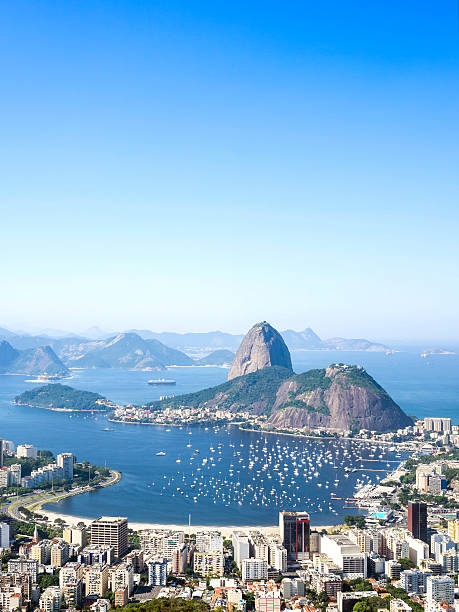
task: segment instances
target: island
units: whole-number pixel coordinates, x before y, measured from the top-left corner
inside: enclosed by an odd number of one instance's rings
[[[14,404],[56,411],[67,412],[91,412],[111,410],[117,407],[114,403],[97,393],[75,389],[69,386],[56,383],[41,386],[31,390],[26,391],[15,397]]]

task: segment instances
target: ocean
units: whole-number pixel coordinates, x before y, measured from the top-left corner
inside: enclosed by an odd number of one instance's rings
[[[275,525],[279,509],[304,509],[309,510],[314,524],[335,524],[351,512],[343,501],[331,501],[331,492],[338,498],[350,497],[358,486],[381,479],[401,458],[386,448],[356,443],[305,439],[240,431],[233,427],[203,427],[181,428],[117,424],[108,422],[104,415],[68,414],[12,405],[12,400],[18,393],[35,386],[24,377],[1,375],[0,380],[0,437],[19,443],[27,442],[54,452],[71,451],[79,458],[120,470],[124,476],[118,485],[48,505],[50,510],[87,517],[96,517],[102,514],[128,516],[131,521],[157,523],[187,523],[189,513],[195,525]],[[325,351],[305,351],[292,353],[294,369],[298,372],[339,362],[363,365],[407,413],[422,418],[426,416],[446,416],[459,423],[459,357],[455,355],[438,355],[424,358],[412,353],[392,354]],[[227,369],[214,367],[178,367],[168,369],[167,376],[178,380],[174,390],[151,387],[146,383],[153,373],[121,370],[75,370],[71,379],[64,382],[78,388],[95,391],[119,403],[142,403],[166,393],[180,394],[219,384],[226,379]]]

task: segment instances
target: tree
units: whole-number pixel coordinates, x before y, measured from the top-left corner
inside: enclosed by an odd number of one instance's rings
[[[414,563],[408,558],[402,558],[398,560],[398,563],[400,563],[402,570],[407,570],[411,569],[415,567],[415,563]]]
[[[364,599],[363,599],[355,603],[353,608],[353,612],[372,612],[372,609],[370,604]]]

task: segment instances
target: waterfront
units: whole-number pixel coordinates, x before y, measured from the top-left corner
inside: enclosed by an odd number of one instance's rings
[[[372,447],[359,448],[348,442],[340,444],[273,435],[263,437],[256,433],[244,432],[235,429],[194,427],[189,430],[163,427],[139,427],[109,423],[104,415],[67,414],[11,405],[12,397],[33,385],[20,376],[1,376],[0,381],[0,412],[2,419],[2,437],[19,443],[27,441],[56,452],[71,449],[81,458],[119,470],[124,474],[121,482],[109,488],[73,497],[51,506],[52,510],[88,517],[104,514],[128,515],[133,522],[186,524],[189,511],[195,524],[270,525],[275,523],[278,509],[293,507],[295,502],[308,507],[316,524],[332,524],[351,511],[334,502],[330,507],[330,492],[335,492],[338,497],[352,495],[357,479],[367,481],[383,475],[370,469],[389,469],[387,459],[396,458],[386,454],[383,462],[364,462],[361,470],[358,456],[370,457]],[[334,362],[362,363],[389,392],[405,411],[421,417],[439,413],[453,417],[457,414],[458,378],[458,360],[456,356],[435,357],[427,361],[415,355],[397,354],[339,353],[329,351],[293,354],[296,372]],[[159,397],[165,391],[146,385],[152,373],[114,370],[77,371],[67,383],[79,388],[98,392],[119,403],[142,402]],[[176,394],[191,391],[224,382],[227,369],[208,368],[172,368],[167,375],[177,380]],[[258,468],[262,456],[281,454],[283,474],[285,465],[306,461],[308,470],[293,474],[294,465],[282,480],[271,461],[265,470]],[[345,465],[359,469],[345,477],[342,471],[323,461],[327,452],[337,450],[338,465],[347,450]],[[222,495],[226,489],[230,499],[224,502]],[[268,488],[260,482],[260,477],[266,477]],[[159,451],[167,452],[165,456],[156,456]],[[309,464],[317,466],[310,474]],[[264,489],[260,495],[251,489]],[[190,494],[200,488],[199,496]]]

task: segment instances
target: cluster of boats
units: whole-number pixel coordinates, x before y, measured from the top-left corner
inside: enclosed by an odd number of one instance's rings
[[[175,474],[169,475],[164,474],[149,486],[159,496],[183,497],[189,503],[210,503],[229,507],[254,506],[265,508],[304,509],[306,505],[311,513],[341,514],[341,506],[335,498],[342,499],[352,497],[353,491],[369,484],[376,484],[387,472],[395,467],[395,454],[386,446],[340,440],[301,440],[294,438],[252,435],[245,441],[234,441],[229,435],[227,440],[211,439],[204,447],[196,448],[197,444],[188,443],[174,460],[180,466]],[[165,451],[158,451],[157,455],[166,455]]]

